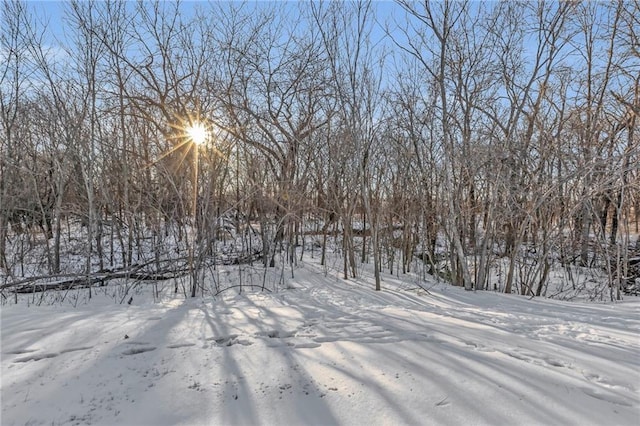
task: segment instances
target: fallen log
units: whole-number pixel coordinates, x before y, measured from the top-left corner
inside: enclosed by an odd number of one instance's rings
[[[170,259],[170,266],[158,271],[145,271],[145,269],[158,262],[152,261],[146,263],[133,265],[125,268],[105,269],[89,274],[67,274],[40,276],[31,277],[7,283],[0,286],[0,290],[7,289],[12,292],[21,294],[28,293],[40,292],[48,290],[66,290],[76,288],[87,288],[97,285],[104,286],[109,280],[120,279],[130,279],[138,281],[160,281],[175,278],[186,275],[189,271],[185,259]]]
[[[88,288],[96,285],[103,286],[110,280],[119,279],[130,279],[138,281],[162,281],[180,277],[189,273],[189,268],[184,269],[151,273],[122,272],[112,273],[102,273],[90,276],[82,276],[67,280],[42,283],[32,282],[33,283],[18,285],[9,291],[21,294],[40,292],[50,290],[65,290],[77,288]]]
[[[190,272],[187,258],[162,260],[161,263],[170,265],[159,270],[149,271],[150,267],[157,266],[157,261],[151,261],[126,267],[99,270],[90,274],[70,274],[48,275],[30,277],[10,282],[0,286],[0,291],[7,290],[11,292],[20,294],[35,293],[50,290],[65,290],[77,288],[89,288],[97,285],[104,286],[108,281],[116,279],[128,279],[138,281],[163,281],[184,276]],[[252,253],[237,253],[223,255],[214,260],[211,264],[226,265],[246,264],[261,258],[261,251],[256,251]]]

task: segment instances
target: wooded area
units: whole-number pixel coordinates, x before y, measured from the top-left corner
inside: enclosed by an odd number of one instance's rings
[[[616,298],[632,275],[629,259],[640,255],[633,246],[640,226],[640,1],[599,2],[396,2],[394,15],[382,16],[375,2],[203,3],[187,15],[178,2],[65,1],[63,44],[27,1],[3,1],[0,25],[0,272],[3,288],[22,285],[29,276],[84,276],[89,284],[98,271],[114,270],[169,275],[166,264],[191,274],[190,296],[202,289],[202,270],[223,263],[261,262],[264,268],[293,264],[313,249],[324,260],[328,246],[340,252],[343,278],[357,277],[360,263],[373,263],[376,272],[407,273],[417,264],[464,288],[544,295],[552,265],[588,267],[605,271],[610,298]],[[200,123],[208,128],[208,141],[197,146],[186,129]],[[503,264],[506,272],[498,284],[491,279],[491,270]]]

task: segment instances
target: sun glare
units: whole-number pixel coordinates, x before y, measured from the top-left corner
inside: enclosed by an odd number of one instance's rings
[[[192,126],[186,129],[188,135],[192,142],[198,145],[205,143],[208,137],[208,132],[206,128],[202,124],[198,123],[194,123]]]

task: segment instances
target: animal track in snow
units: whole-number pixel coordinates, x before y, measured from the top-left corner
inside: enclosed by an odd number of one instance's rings
[[[249,346],[253,344],[251,341],[243,339],[236,339],[225,345],[227,346],[231,346],[237,344],[239,344],[243,346]]]
[[[303,325],[302,328],[305,332],[299,334],[300,328],[292,331],[277,330],[277,329],[259,332],[254,334],[255,337],[267,338],[271,341],[266,342],[267,347],[280,347],[285,346],[285,343],[280,340],[283,339],[287,339],[286,346],[293,348],[316,348],[321,346],[319,342],[313,341],[295,341],[301,338],[313,338],[317,337],[317,334],[309,332],[309,327]]]
[[[60,353],[40,353],[42,354],[37,354],[31,355],[24,357],[19,358],[13,361],[15,363],[19,363],[31,361],[38,361],[44,359],[57,357]]]
[[[15,363],[22,363],[30,361],[38,361],[44,359],[53,358],[63,354],[78,351],[91,349],[92,345],[87,347],[75,347],[63,349],[58,352],[38,353],[18,358],[13,361]],[[10,354],[23,354],[32,353],[36,350],[25,349],[21,349],[6,353]]]
[[[620,388],[628,390],[632,392],[636,392],[635,387],[631,385],[623,383],[616,383],[610,379],[606,378],[594,373],[588,373],[584,372],[583,375],[588,381],[592,382],[604,387],[613,389]]]
[[[469,341],[463,341],[463,342],[466,346],[471,348],[476,351],[481,352],[495,352],[495,350],[491,348],[485,346],[481,344]]]
[[[148,346],[150,347],[137,347],[129,349],[126,350],[122,352],[122,355],[134,355],[146,352],[152,351],[156,349],[156,347]]]
[[[193,343],[177,343],[168,345],[167,344],[167,348],[176,349],[176,348],[191,347],[196,345]]]
[[[15,349],[17,350],[9,351],[5,352],[5,354],[10,355],[18,355],[35,352],[37,350],[33,349]]]
[[[500,351],[503,353],[513,358],[533,364],[543,366],[547,366],[568,368],[572,366],[565,362],[549,356],[543,354],[529,353],[514,349],[512,350]]]
[[[269,331],[259,332],[254,335],[259,337],[278,338],[289,338],[293,337],[296,333],[295,331],[290,331],[292,332],[287,331],[275,330],[271,330]]]
[[[614,395],[610,394],[606,395],[596,390],[593,390],[585,387],[580,389],[583,393],[591,397],[602,401],[607,402],[618,405],[628,407],[634,406],[624,398]]]
[[[310,348],[308,349],[317,348],[321,346],[321,344],[320,343],[310,342],[308,343],[297,343],[292,345],[293,348],[300,348],[298,349]]]
[[[66,353],[79,351],[84,350],[88,350],[94,348],[91,346],[86,346],[84,347],[75,347],[61,350],[60,353],[62,354]]]
[[[239,335],[236,334],[232,334],[227,336],[216,338],[215,337],[204,339],[207,340],[213,340],[217,346],[224,346],[229,347],[238,344],[245,346],[249,346],[254,343],[250,341],[245,339],[238,339]]]

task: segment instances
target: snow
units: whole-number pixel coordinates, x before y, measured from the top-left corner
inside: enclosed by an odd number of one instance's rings
[[[393,425],[399,424],[494,425],[532,424],[593,425],[640,425],[640,301],[634,298],[615,304],[576,303],[483,292],[465,292],[461,289],[430,282],[428,292],[416,285],[416,277],[384,275],[383,291],[375,293],[371,274],[356,280],[343,280],[309,260],[299,265],[287,288],[277,292],[225,293],[216,298],[165,297],[155,304],[150,293],[135,294],[132,305],[115,304],[112,298],[94,296],[88,303],[58,304],[52,306],[4,305],[1,314],[1,425],[73,424],[184,425],[296,424]]]

